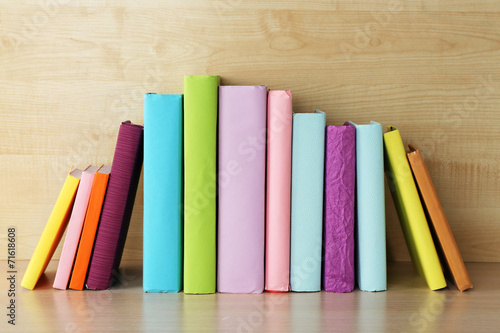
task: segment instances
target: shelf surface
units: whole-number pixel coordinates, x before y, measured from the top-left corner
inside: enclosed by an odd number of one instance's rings
[[[325,292],[307,293],[219,294],[202,295],[168,294],[150,294],[142,292],[142,263],[138,261],[122,263],[119,283],[108,291],[69,291],[56,290],[51,287],[57,266],[57,261],[52,261],[33,292],[19,286],[28,261],[21,261],[17,263],[16,286],[16,328],[8,324],[5,315],[0,327],[10,332],[103,332],[107,331],[232,332],[321,332],[330,331],[353,332],[478,332],[497,331],[500,324],[498,315],[500,292],[498,281],[500,274],[500,263],[466,263],[475,288],[462,293],[452,286],[440,291],[430,291],[414,270],[411,263],[390,263],[388,267],[388,292],[362,292],[358,290],[351,293],[339,294]],[[7,294],[9,283],[4,277],[1,281],[2,307],[9,305]],[[0,261],[6,267],[7,261]]]

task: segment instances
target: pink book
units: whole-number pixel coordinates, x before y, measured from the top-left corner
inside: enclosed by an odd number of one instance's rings
[[[265,290],[273,292],[285,292],[289,291],[290,247],[290,211],[291,189],[291,156],[292,134],[292,96],[290,90],[271,90],[268,94],[267,174],[266,247],[265,280]]]
[[[77,192],[64,243],[53,286],[53,288],[62,289],[67,289],[73,266],[79,242],[82,229],[86,214],[94,178],[95,174],[98,169],[96,166],[90,166],[83,172]]]
[[[219,156],[218,235],[217,290],[223,293],[261,293],[264,287],[265,207],[265,144],[267,88],[263,86],[219,86]],[[257,138],[257,145],[254,145],[253,138]]]

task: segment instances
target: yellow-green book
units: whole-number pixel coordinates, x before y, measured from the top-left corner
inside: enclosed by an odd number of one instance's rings
[[[72,208],[82,173],[80,169],[73,169],[67,176],[64,184],[50,216],[24,274],[21,283],[22,287],[32,290],[36,285],[40,277],[44,272],[54,253],[59,243],[68,223],[71,214]]]
[[[196,294],[214,293],[216,288],[216,163],[217,117],[219,76],[197,75],[185,76],[184,83],[184,292]]]
[[[388,126],[388,132],[384,133],[385,161],[385,170],[390,190],[398,215],[408,249],[414,265],[419,274],[423,277],[431,290],[437,290],[447,286],[440,263],[432,237],[407,158],[405,149],[399,131],[394,126]]]

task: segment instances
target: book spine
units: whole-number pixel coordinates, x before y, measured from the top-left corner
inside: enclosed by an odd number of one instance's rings
[[[86,283],[88,288],[101,290],[109,288],[113,284],[122,255],[136,193],[143,160],[143,126],[123,122],[120,127],[106,195],[103,205],[100,223],[98,229]]]
[[[67,176],[47,223],[42,233],[22,279],[21,286],[27,289],[33,290],[37,283],[40,277],[44,272],[63,235],[70,217],[79,182],[80,182],[81,170],[75,169]]]
[[[184,292],[197,294],[214,293],[216,288],[216,153],[218,90],[220,80],[218,76],[195,75],[185,77],[184,86],[184,224]]]
[[[67,289],[73,266],[77,248],[78,246],[85,217],[88,206],[92,185],[96,173],[92,173],[84,171],[82,176],[76,196],[64,243],[54,281],[53,288],[62,289]]]
[[[355,281],[354,270],[354,242],[355,188],[356,146],[355,128],[351,126],[327,126],[326,133],[325,189],[324,253],[324,274],[323,278],[325,290],[332,292],[351,292],[354,288]]]
[[[144,108],[144,204],[143,239],[143,289],[147,292],[179,292],[182,287],[182,221],[181,217],[182,177],[182,95],[170,95],[146,94]]]
[[[85,283],[94,243],[102,208],[102,207],[109,178],[109,166],[103,166],[95,175],[86,216],[80,240],[70,281],[69,288],[77,290],[83,290]],[[102,173],[104,167],[108,173]]]
[[[262,293],[264,286],[264,250],[265,228],[265,168],[267,88],[263,86],[220,86],[219,91],[219,148],[218,167],[219,183],[218,206],[218,263],[217,288],[220,293]]]
[[[411,152],[407,153],[407,157],[418,189],[422,199],[422,203],[426,208],[429,218],[429,225],[433,225],[430,229],[433,239],[437,240],[436,246],[436,250],[443,255],[446,265],[443,265],[443,269],[448,269],[457,287],[461,292],[473,287],[473,286],[447,219],[420,150],[409,144]]]
[[[323,191],[325,124],[326,118],[325,113],[318,110],[313,114],[293,114],[292,166],[291,217],[291,240],[290,283],[292,291],[319,291],[321,287],[321,275],[323,208]]]
[[[290,288],[289,276],[290,264],[290,218],[291,196],[291,164],[292,142],[292,93],[288,90],[284,91],[272,90],[268,92],[267,151],[267,161],[266,230],[265,279],[265,290],[277,292],[287,292]]]
[[[399,131],[391,127],[389,132],[384,134],[384,143],[386,155],[386,172],[388,183],[398,215],[409,251],[413,262],[417,270],[423,277],[431,290],[440,289],[446,287],[446,283],[437,253],[415,183],[410,169],[405,150]]]
[[[358,125],[351,123],[356,129],[356,189],[357,195],[356,199],[357,211],[357,279],[360,290],[367,291],[382,291],[387,289],[386,256],[385,212],[383,146],[382,126],[378,123],[372,121],[369,125]]]

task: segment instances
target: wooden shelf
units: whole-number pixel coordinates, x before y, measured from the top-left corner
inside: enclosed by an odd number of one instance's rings
[[[143,124],[143,94],[150,92],[183,93],[183,76],[187,74],[221,75],[223,85],[266,85],[271,89],[292,89],[294,110],[300,112],[325,111],[328,125],[340,125],[349,120],[359,123],[373,121],[398,127],[405,144],[414,143],[420,148],[464,259],[469,262],[500,262],[500,226],[498,222],[500,189],[500,68],[500,7],[497,0],[422,1],[328,0],[302,1],[236,0],[124,1],[58,1],[52,6],[41,4],[37,1],[3,2],[2,15],[1,91],[0,108],[2,135],[0,142],[0,163],[3,175],[0,179],[0,231],[15,225],[21,243],[16,258],[28,260],[32,254],[71,165],[82,169],[89,165],[112,164],[119,124],[126,119]],[[389,261],[410,261],[409,256],[388,188],[386,192],[387,253]],[[142,230],[143,196],[142,182],[138,190],[123,259],[142,260]],[[52,258],[59,259],[61,245]]]
[[[147,294],[142,291],[142,263],[129,261],[122,264],[121,282],[111,289],[104,291],[66,291],[56,290],[51,288],[58,262],[52,260],[34,292],[20,287],[20,282],[28,261],[17,262],[16,331],[23,332],[33,330],[40,332],[103,332],[111,330],[122,331],[184,331],[261,332],[268,331],[319,332],[330,331],[389,332],[494,331],[500,326],[498,314],[500,263],[467,263],[475,288],[462,293],[452,286],[440,291],[430,291],[414,270],[411,263],[390,263],[388,267],[388,292],[362,292],[358,290],[351,293],[339,294],[325,292],[313,293],[287,293],[283,294],[267,293],[252,295],[234,294],[187,295],[182,293],[174,294]],[[2,295],[6,296],[9,281],[1,279]],[[0,327],[9,328],[5,316]],[[8,305],[6,297],[1,307]]]

